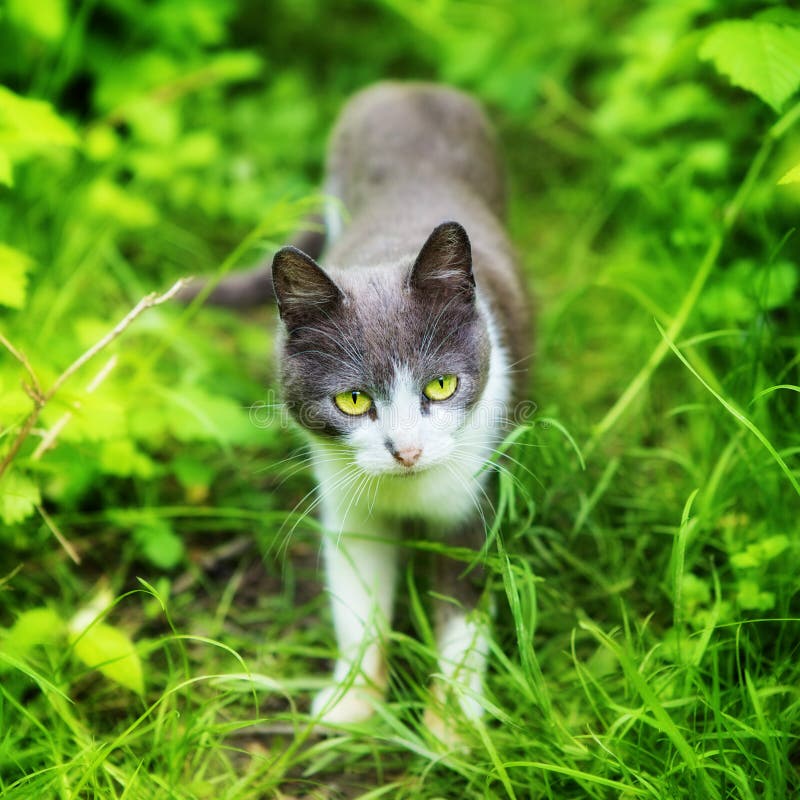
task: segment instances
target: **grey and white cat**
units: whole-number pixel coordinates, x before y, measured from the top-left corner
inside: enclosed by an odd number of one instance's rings
[[[363,90],[346,105],[332,136],[328,157],[326,189],[348,212],[346,224],[332,209],[326,218],[327,244],[322,267],[297,247],[284,247],[273,257],[272,282],[281,318],[278,359],[283,400],[309,439],[319,489],[326,578],[338,646],[332,684],[317,695],[311,710],[324,724],[355,722],[369,717],[387,685],[386,644],[397,585],[399,544],[408,531],[479,550],[484,534],[491,471],[481,470],[504,434],[511,406],[524,386],[524,363],[531,343],[524,286],[503,227],[504,189],[492,131],[477,103],[458,91],[434,85],[386,83]],[[433,691],[442,702],[455,697],[467,718],[479,717],[488,646],[487,615],[476,608],[481,593],[479,569],[463,576],[465,564],[441,558],[434,569],[439,676]],[[262,270],[240,279],[232,294],[253,299],[271,290]],[[429,715],[430,724],[452,727]]]

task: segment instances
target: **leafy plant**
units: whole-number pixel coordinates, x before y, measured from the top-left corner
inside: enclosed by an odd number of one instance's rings
[[[21,661],[34,660],[35,650],[41,647],[57,653],[68,639],[72,650],[77,659],[91,669],[99,669],[105,676],[140,695],[144,694],[143,673],[140,659],[129,637],[121,630],[103,622],[98,622],[98,606],[111,602],[111,598],[101,596],[91,605],[79,611],[68,624],[52,609],[45,607],[28,610],[21,614],[10,629],[0,635],[0,674],[9,672],[11,668],[18,667]]]

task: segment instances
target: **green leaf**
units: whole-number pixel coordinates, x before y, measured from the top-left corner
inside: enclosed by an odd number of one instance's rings
[[[206,461],[183,454],[173,460],[170,466],[175,476],[185,491],[186,500],[191,503],[201,503],[207,500],[210,487],[215,475],[215,471]]]
[[[171,466],[173,473],[184,488],[189,489],[209,487],[214,477],[215,471],[208,463],[184,453],[173,459]]]
[[[103,443],[100,450],[99,466],[104,473],[123,477],[136,476],[147,479],[153,476],[156,471],[156,466],[150,458],[136,448],[134,442],[129,439],[118,439],[109,441]]]
[[[120,144],[120,139],[114,128],[108,124],[96,123],[87,130],[85,137],[85,151],[87,156],[95,161],[106,161],[113,156],[118,149]]]
[[[14,183],[13,178],[13,167],[11,159],[8,153],[4,150],[0,148],[0,184],[13,187]]]
[[[710,601],[711,591],[708,581],[697,576],[690,572],[683,575],[680,595],[682,608],[685,618],[691,618],[699,605],[706,604]]]
[[[89,212],[98,218],[112,220],[127,229],[139,229],[153,226],[158,221],[159,215],[158,211],[153,204],[144,198],[122,188],[110,180],[99,178],[92,183],[87,192],[86,207]]]
[[[61,39],[66,28],[67,18],[64,0],[36,0],[35,4],[27,0],[7,0],[7,13],[10,20],[18,27],[27,31],[37,38],[49,42],[56,42]]]
[[[794,263],[787,261],[780,261],[765,268],[766,273],[761,278],[760,283],[764,290],[759,290],[758,300],[764,309],[771,310],[788,306],[793,297],[798,285],[798,269]]]
[[[51,146],[73,146],[78,144],[78,138],[71,125],[57,114],[50,103],[44,101],[25,98],[0,85],[0,146],[8,152],[8,148],[13,148],[20,155],[30,154]]]
[[[176,106],[163,103],[152,97],[145,95],[128,102],[124,109],[125,118],[132,128],[137,138],[141,141],[163,148],[174,143],[179,136],[181,123],[179,110]]]
[[[800,162],[782,176],[778,182],[778,185],[783,185],[800,182]]]
[[[221,147],[219,138],[208,131],[195,131],[187,134],[179,142],[179,148],[175,155],[175,164],[186,167],[204,167],[209,165],[219,158]]]
[[[155,566],[165,570],[170,570],[177,566],[183,559],[185,551],[183,540],[176,535],[168,524],[160,519],[154,519],[134,529],[134,539],[141,550],[143,556],[149,560]]]
[[[751,580],[741,580],[738,584],[737,600],[741,608],[747,610],[766,611],[774,607],[775,601],[775,597],[774,593],[760,590],[759,584]]]
[[[784,25],[796,27],[800,27],[800,12],[784,7],[775,7],[758,12],[753,19],[759,22],[768,22],[780,25]]]
[[[18,471],[12,469],[6,473],[0,481],[0,518],[5,524],[9,525],[21,522],[32,514],[35,508],[41,501],[40,493],[36,484],[29,478]]]
[[[212,394],[197,386],[187,386],[178,391],[164,391],[171,404],[167,408],[168,425],[174,436],[181,442],[200,441],[217,441],[221,444],[245,444],[253,440],[254,429],[246,409],[228,397]]]
[[[719,23],[712,28],[706,37],[700,50],[700,58],[711,61],[719,72],[728,77],[732,84],[753,92],[778,112],[785,102],[800,86],[800,30],[767,22],[737,20]]]
[[[56,423],[67,409],[74,415],[58,437],[61,442],[98,442],[127,438],[126,409],[125,400],[113,387],[106,384],[94,392],[77,393],[71,397],[56,398],[67,402],[61,403],[55,402],[43,410],[42,421],[49,427]]]
[[[87,667],[98,670],[108,678],[140,695],[144,692],[143,672],[141,661],[131,639],[121,630],[105,623],[90,624],[83,632],[74,633],[72,638],[74,653]]]
[[[3,652],[17,659],[23,659],[36,645],[54,645],[66,633],[66,625],[56,612],[48,608],[37,608],[21,613],[4,638],[0,647]]]
[[[243,51],[231,51],[218,54],[210,61],[209,68],[218,82],[234,82],[246,80],[257,77],[263,68],[263,61],[255,52]]]
[[[695,664],[699,662],[704,646],[701,637],[671,628],[664,635],[661,643],[660,654],[668,661],[678,664]]]
[[[746,550],[731,556],[731,563],[738,568],[754,568],[762,565],[780,555],[790,544],[788,537],[782,534],[777,534],[747,546]]]
[[[98,83],[94,93],[95,102],[101,111],[108,112],[114,109],[120,112],[127,103],[160,86],[168,84],[181,76],[181,65],[172,55],[160,50],[147,49],[141,53],[117,60],[107,59],[103,61],[103,68],[97,77]]]
[[[748,545],[746,550],[735,554],[731,556],[731,563],[736,567],[741,569],[754,568],[760,566],[762,562],[762,555],[757,545]]]
[[[776,557],[782,553],[789,547],[790,543],[788,536],[781,534],[776,534],[761,541],[760,545],[764,556],[766,560],[770,560]]]
[[[8,428],[16,421],[30,413],[32,406],[31,398],[24,391],[20,377],[20,365],[15,361],[8,359],[3,366],[4,370],[0,372],[0,429]]]
[[[7,245],[0,243],[0,291],[0,305],[5,305],[13,308],[20,309],[24,306],[27,282],[27,275],[34,262],[24,253]]]
[[[750,321],[759,310],[770,311],[787,306],[791,301],[800,279],[797,268],[791,261],[781,261],[762,267],[748,259],[740,259],[719,275],[717,283],[709,286],[701,298],[699,305],[702,311],[709,319],[742,322]]]

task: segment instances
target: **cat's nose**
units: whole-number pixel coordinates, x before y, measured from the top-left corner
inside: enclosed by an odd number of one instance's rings
[[[419,459],[422,453],[421,447],[406,447],[402,449],[393,451],[392,454],[396,461],[406,467],[412,467]]]

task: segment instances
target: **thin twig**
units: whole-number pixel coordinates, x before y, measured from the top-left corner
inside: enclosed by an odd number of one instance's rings
[[[44,453],[53,447],[58,436],[74,415],[74,410],[68,410],[59,418],[49,431],[45,431],[41,441],[32,455],[32,460],[39,460]],[[111,371],[116,366],[118,359],[118,355],[114,354],[86,387],[85,394],[92,394],[102,383]],[[80,408],[80,402],[75,402],[75,407]]]
[[[24,565],[20,563],[15,567],[7,574],[1,577],[0,578],[0,591],[7,591],[7,585],[10,584],[14,577],[22,570]]]
[[[61,545],[69,557],[78,565],[81,563],[81,558],[71,543],[66,538],[55,524],[52,519],[45,511],[41,505],[35,505],[36,509],[41,516],[47,526]]]
[[[27,372],[31,380],[32,390],[41,400],[41,389],[37,377],[24,353],[17,350],[0,332],[0,342],[24,368]],[[28,393],[36,403],[38,401],[28,391]]]
[[[0,464],[0,479],[17,454],[20,448],[38,419],[42,406],[37,405],[25,420],[18,432],[3,460]]]
[[[107,334],[72,363],[61,373],[47,392],[42,393],[31,368],[24,356],[3,337],[0,341],[25,367],[32,379],[37,396],[33,397],[34,407],[21,426],[8,451],[0,464],[0,478],[14,459],[37,421],[44,407],[69,378],[94,356],[106,347],[130,326],[133,321],[146,309],[162,304],[175,296],[186,283],[185,279],[180,279],[164,294],[152,293],[145,297]]]
[[[63,384],[67,380],[88,361],[120,335],[146,309],[159,305],[171,299],[187,283],[182,277],[168,291],[160,295],[152,293],[144,297],[111,331],[77,359],[58,377],[51,388],[44,396],[44,402],[49,401]]]

